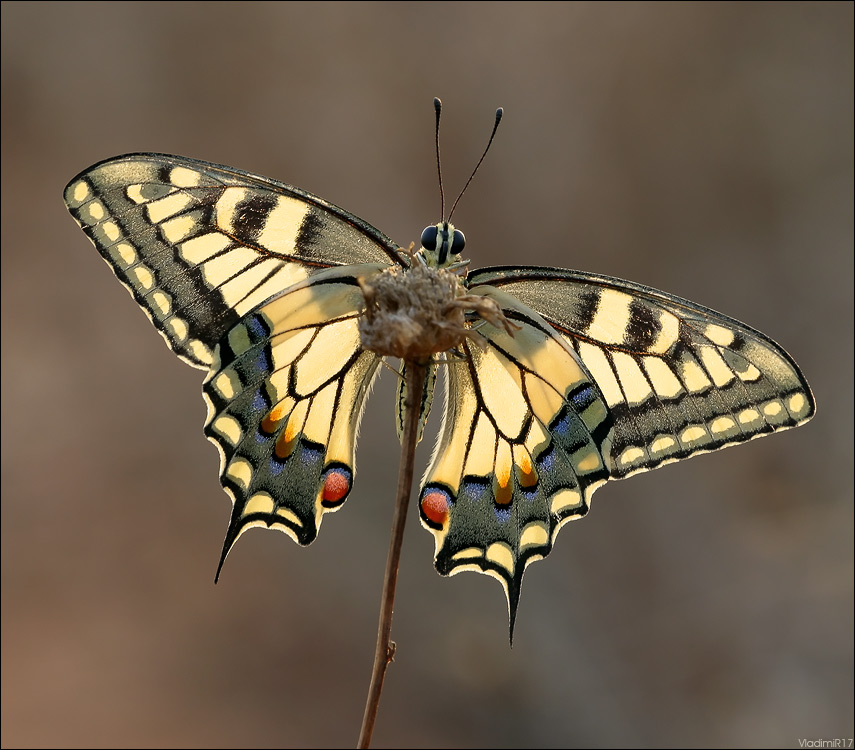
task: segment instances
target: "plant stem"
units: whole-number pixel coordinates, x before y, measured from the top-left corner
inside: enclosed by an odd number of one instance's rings
[[[377,640],[371,678],[359,740],[357,748],[368,748],[371,741],[387,667],[394,657],[395,645],[391,638],[391,630],[396,586],[400,557],[414,471],[414,462],[421,402],[427,371],[425,364],[408,361],[405,368],[406,386],[405,412],[396,500],[382,596]]]

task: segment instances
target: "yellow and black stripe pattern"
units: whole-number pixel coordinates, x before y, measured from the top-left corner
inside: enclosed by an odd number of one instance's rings
[[[802,424],[813,416],[815,408],[809,386],[790,356],[769,338],[742,323],[695,303],[643,286],[603,276],[551,269],[527,268],[495,268],[475,273],[477,283],[489,283],[533,306],[561,333],[601,390],[615,425],[614,441],[607,457],[611,478],[621,478],[668,463]]]
[[[221,450],[221,482],[233,501],[233,512],[223,552],[223,559],[242,532],[256,525],[280,529],[304,546],[315,540],[323,513],[338,510],[351,490],[355,468],[356,435],[363,406],[381,359],[361,347],[357,321],[364,303],[356,278],[379,271],[378,264],[331,269],[318,274],[259,307],[237,324],[215,348],[215,363],[205,381],[204,394],[209,407],[205,433]]]
[[[512,627],[525,566],[548,555],[560,526],[587,513],[592,492],[610,477],[606,457],[613,439],[613,422],[600,391],[565,342],[539,314],[497,288],[474,286],[470,292],[492,298],[515,327],[514,335],[486,323],[477,329],[484,342],[464,342],[464,359],[447,364],[446,411],[440,437],[420,495],[421,519],[436,537],[436,568],[447,576],[465,570],[476,570],[497,578],[506,590]]]
[[[804,423],[815,413],[811,391],[795,363],[776,343],[746,325],[701,306],[646,287],[603,276],[546,268],[496,267],[476,271],[467,279],[471,292],[493,298],[520,329],[513,336],[486,324],[477,329],[486,339],[485,348],[466,343],[464,364],[449,364],[445,422],[420,498],[422,521],[436,536],[436,566],[444,575],[473,569],[499,578],[507,593],[512,627],[524,568],[547,554],[562,523],[586,514],[593,491],[609,479],[616,479]]]
[[[397,261],[397,248],[389,239],[356,217],[302,190],[233,169],[175,156],[155,154],[131,154],[99,163],[74,178],[65,189],[65,202],[75,219],[178,356],[192,365],[206,369],[211,365],[213,347],[242,317],[263,301],[328,266]]]

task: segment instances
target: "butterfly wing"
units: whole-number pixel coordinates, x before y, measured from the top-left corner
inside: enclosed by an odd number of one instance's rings
[[[203,389],[210,410],[205,435],[221,449],[221,481],[234,504],[222,559],[242,532],[254,526],[277,527],[305,546],[314,540],[323,514],[340,508],[350,491],[355,470],[355,440],[363,405],[381,358],[361,348],[358,320],[365,302],[357,278],[380,270],[383,266],[378,264],[328,269],[254,309],[237,324],[214,349],[214,362]]]
[[[469,568],[498,578],[507,592],[512,628],[523,574],[528,564],[547,555],[562,524],[587,513],[593,491],[607,481],[802,423],[812,416],[815,405],[807,383],[788,355],[768,338],[739,322],[679,298],[616,279],[553,269],[493,268],[474,272],[469,278],[470,292],[495,299],[508,319],[520,327],[512,336],[486,323],[478,329],[485,339],[484,348],[465,342],[466,362],[447,365],[447,409],[439,440],[419,497],[422,522],[435,534],[437,569],[447,576]]]
[[[234,169],[175,156],[152,154],[130,154],[98,163],[73,179],[65,189],[65,201],[71,213],[177,355],[190,364],[205,369],[212,365],[214,345],[246,314],[269,297],[323,269],[339,265],[400,262],[396,244],[368,224],[333,205],[300,189]]]
[[[440,436],[420,494],[420,519],[436,535],[436,568],[445,576],[469,569],[495,576],[505,587],[513,625],[523,572],[529,563],[548,554],[559,526],[588,512],[590,494],[610,476],[604,460],[613,434],[612,420],[601,393],[560,335],[536,312],[497,289],[478,287],[470,291],[495,299],[507,318],[517,327],[513,334],[485,323],[478,331],[484,342],[465,341],[462,346],[464,357],[446,367],[446,410]]]
[[[486,268],[475,274],[471,283],[495,286],[535,309],[561,334],[602,391],[616,428],[607,462],[611,478],[621,478],[671,462],[802,424],[812,417],[816,409],[809,385],[792,358],[774,341],[743,323],[695,303],[642,285],[601,275],[542,268]]]
[[[340,508],[350,490],[355,469],[354,448],[361,409],[380,360],[360,347],[356,319],[364,303],[357,279],[401,261],[394,243],[362,220],[300,189],[226,167],[168,155],[132,154],[101,162],[72,179],[64,193],[70,212],[176,354],[190,364],[209,370],[203,390],[209,409],[205,432],[221,451],[221,482],[234,505],[222,559],[242,532],[256,524],[283,530],[303,545],[314,541],[323,513]]]

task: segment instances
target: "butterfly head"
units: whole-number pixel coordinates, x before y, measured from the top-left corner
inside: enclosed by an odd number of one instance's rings
[[[421,236],[421,253],[429,267],[436,268],[445,268],[461,261],[461,255],[465,246],[465,238],[462,232],[445,220],[437,224],[426,227]]]

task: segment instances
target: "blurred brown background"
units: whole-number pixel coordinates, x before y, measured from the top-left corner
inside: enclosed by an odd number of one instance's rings
[[[456,194],[480,154],[499,104],[507,113],[495,146],[456,214],[474,266],[515,263],[565,266],[625,277],[679,294],[744,320],[785,345],[815,388],[820,413],[807,427],[601,488],[588,519],[564,529],[552,557],[527,572],[513,650],[508,649],[505,599],[495,582],[478,575],[441,579],[432,568],[433,541],[411,512],[393,631],[399,655],[388,676],[375,747],[778,746],[853,735],[853,3],[30,3],[2,5],[2,746],[7,747],[335,747],[355,745],[369,676],[397,460],[391,377],[374,390],[363,427],[356,489],[342,512],[327,518],[317,543],[303,550],[282,535],[253,530],[236,545],[217,587],[212,582],[230,507],[217,482],[217,454],[202,436],[201,375],[174,358],[68,216],[61,201],[64,183],[93,162],[128,151],[163,151],[229,164],[299,185],[353,211],[405,245],[438,218],[431,97],[444,99],[443,152],[447,193]]]

